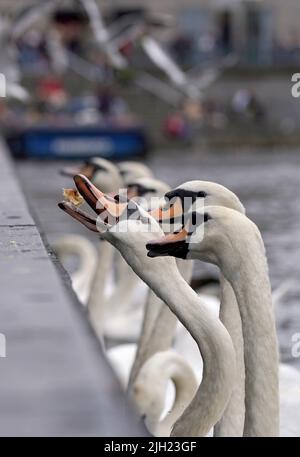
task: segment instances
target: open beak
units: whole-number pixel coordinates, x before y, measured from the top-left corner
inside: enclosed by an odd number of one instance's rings
[[[77,189],[84,199],[100,218],[104,224],[113,225],[117,223],[119,218],[127,206],[127,203],[119,203],[112,196],[106,195],[98,189],[83,175],[74,175],[74,181]],[[58,206],[69,215],[84,225],[89,229],[95,232],[102,232],[99,229],[99,223],[97,227],[97,218],[91,216],[74,205],[70,202],[61,202]]]
[[[183,229],[176,233],[169,234],[156,240],[147,243],[146,247],[148,251],[148,257],[171,256],[184,259],[186,258],[188,251],[188,244],[187,239],[188,233],[184,227]]]
[[[97,187],[92,184],[90,180],[83,175],[74,175],[74,181],[78,191],[93,210],[99,215],[105,211],[111,217],[115,218],[119,218],[127,206],[127,202],[120,202],[116,201],[116,197],[105,194],[100,191]]]

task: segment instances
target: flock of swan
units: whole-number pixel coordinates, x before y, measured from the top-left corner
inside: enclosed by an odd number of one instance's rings
[[[71,276],[73,288],[86,311],[91,324],[132,403],[152,435],[157,436],[295,436],[300,436],[300,372],[294,368],[280,363],[273,304],[264,244],[258,228],[246,215],[244,206],[233,192],[219,184],[200,180],[187,182],[173,189],[154,177],[150,169],[143,164],[135,162],[112,163],[106,159],[94,158],[78,169],[65,169],[64,174],[72,178],[88,210],[83,210],[71,201],[64,201],[58,206],[76,220],[95,233],[96,245],[79,235],[68,235],[57,241],[55,248],[62,261],[70,254],[76,254],[80,260],[78,268]],[[201,290],[197,292],[190,286],[194,259],[217,265],[220,271],[220,299]]]

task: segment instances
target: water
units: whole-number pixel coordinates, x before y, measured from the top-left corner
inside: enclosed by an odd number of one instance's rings
[[[260,228],[266,245],[273,290],[285,284],[288,289],[280,301],[276,309],[276,315],[282,360],[300,366],[300,359],[292,358],[292,336],[296,333],[300,333],[300,268],[298,262],[300,258],[300,191],[299,187],[300,165],[300,153],[296,151],[257,151],[243,150],[207,152],[202,150],[184,150],[178,151],[158,151],[150,156],[147,161],[157,177],[169,183],[172,187],[189,180],[196,179],[215,181],[228,187],[236,193],[244,204],[248,215]],[[64,163],[18,162],[18,169],[26,192],[33,210],[39,218],[41,226],[50,243],[64,233],[82,233],[95,241],[94,236],[57,209],[56,203],[61,199],[61,188],[70,186],[70,182],[57,173]],[[216,271],[213,267],[197,262],[197,272]]]

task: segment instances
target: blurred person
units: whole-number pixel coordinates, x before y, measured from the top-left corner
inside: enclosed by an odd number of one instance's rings
[[[49,58],[46,47],[46,43],[45,38],[42,32],[36,29],[31,29],[19,40],[17,44],[19,52],[18,59],[23,71],[27,71],[31,72],[36,73],[44,71],[48,68],[48,64]]]
[[[183,115],[181,111],[177,111],[167,116],[163,128],[164,133],[168,138],[173,139],[186,139],[189,135],[188,125],[186,120]]]
[[[40,104],[50,108],[59,109],[66,105],[68,98],[68,94],[64,85],[62,81],[57,77],[53,75],[48,75],[48,76],[41,78],[38,84],[37,91],[37,98]]]
[[[195,41],[192,37],[185,33],[180,32],[172,39],[170,46],[170,51],[172,56],[179,65],[188,66],[192,64],[195,45]]]
[[[234,114],[241,115],[245,117],[253,120],[257,122],[263,119],[265,115],[265,111],[263,106],[261,102],[253,89],[238,89],[232,98],[231,107]]]
[[[106,85],[104,86],[100,86],[97,93],[98,103],[98,109],[102,116],[107,119],[119,121],[129,120],[130,117],[127,105],[123,98],[116,94],[115,89],[110,85]]]

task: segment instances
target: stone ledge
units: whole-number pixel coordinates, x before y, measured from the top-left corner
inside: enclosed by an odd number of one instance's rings
[[[38,230],[30,214],[15,175],[13,166],[3,143],[0,141],[0,177],[1,181],[0,200],[0,279],[1,286],[0,307],[0,332],[6,336],[7,358],[0,358],[0,436],[146,436],[145,430],[139,423],[128,405],[116,379],[86,321],[82,316],[83,311],[64,285],[42,241]]]

